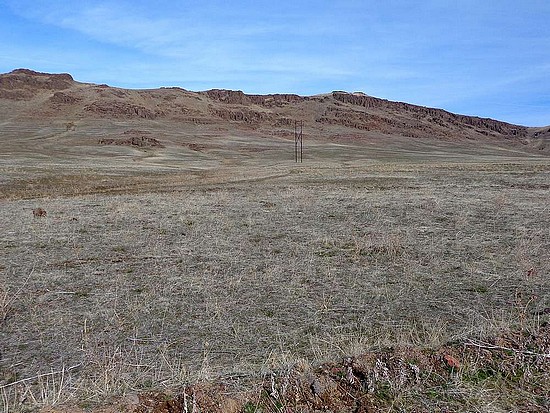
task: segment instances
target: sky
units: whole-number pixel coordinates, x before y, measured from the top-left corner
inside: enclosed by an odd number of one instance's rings
[[[27,68],[48,73],[70,73],[78,81],[130,88],[151,88],[175,86],[194,91],[222,88],[260,94],[274,93],[321,94],[335,90],[358,91],[381,98],[446,109],[451,112],[492,118],[528,126],[550,125],[550,0],[316,0],[203,0],[199,1],[135,0],[0,0],[0,72],[5,73],[17,68]]]

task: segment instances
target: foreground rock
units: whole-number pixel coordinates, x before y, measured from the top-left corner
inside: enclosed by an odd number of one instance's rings
[[[358,357],[345,357],[339,362],[327,363],[317,367],[301,362],[287,370],[273,372],[243,385],[232,380],[192,384],[174,392],[150,392],[123,398],[109,406],[97,407],[96,412],[122,411],[136,413],[213,412],[227,413],[250,412],[369,412],[408,411],[421,412],[444,411],[484,411],[489,408],[493,411],[541,412],[550,410],[550,329],[547,324],[534,333],[526,332],[511,333],[490,341],[470,340],[445,346],[435,350],[403,347],[370,352]],[[44,413],[58,413],[82,410],[70,407],[43,408]]]

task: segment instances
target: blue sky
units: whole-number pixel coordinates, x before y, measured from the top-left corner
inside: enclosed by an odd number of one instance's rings
[[[405,0],[303,0],[172,1],[154,0],[78,0],[0,0],[0,73],[23,67],[46,72],[69,72],[79,81],[133,88],[152,88],[164,86],[178,86],[191,90],[217,88],[238,89],[250,93],[294,93],[309,95],[329,92],[333,90],[360,91],[378,97],[446,109],[453,112],[488,117],[531,126],[550,125],[550,0],[438,0],[409,1]]]

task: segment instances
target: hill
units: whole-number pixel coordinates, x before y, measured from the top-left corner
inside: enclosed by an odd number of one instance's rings
[[[46,74],[23,69],[0,75],[0,132],[11,141],[18,140],[17,132],[23,131],[37,138],[59,136],[56,149],[65,144],[98,146],[100,138],[105,138],[104,143],[117,143],[135,146],[165,146],[193,144],[192,149],[208,150],[212,142],[201,138],[239,134],[252,138],[293,139],[295,121],[304,121],[305,137],[316,142],[335,142],[385,144],[385,138],[390,137],[401,143],[403,148],[429,143],[445,142],[459,145],[474,141],[482,144],[539,152],[546,152],[550,128],[534,129],[490,119],[453,114],[443,110],[384,100],[360,93],[335,92],[309,97],[290,94],[248,95],[240,91],[220,90],[193,92],[178,88],[163,88],[151,90],[129,90],[100,85],[76,82],[69,74]],[[152,133],[156,140],[142,139]]]

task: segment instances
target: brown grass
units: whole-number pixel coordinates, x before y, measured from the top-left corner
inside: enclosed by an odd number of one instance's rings
[[[49,213],[40,219],[32,219],[37,200],[14,192],[0,204],[2,218],[0,287],[1,336],[0,386],[7,411],[68,402],[87,406],[123,395],[155,389],[165,391],[204,380],[243,383],[273,371],[289,371],[298,362],[310,365],[394,347],[435,350],[451,342],[482,343],[503,334],[534,331],[547,323],[550,304],[549,266],[550,262],[550,216],[547,205],[550,168],[544,162],[522,162],[437,164],[389,163],[368,166],[308,165],[294,168],[238,169],[219,175],[207,172],[179,183],[176,175],[147,177],[139,189],[108,195],[109,187],[78,196],[78,188],[90,188],[90,182],[59,185],[59,192],[73,195],[41,198],[38,204]],[[494,386],[504,386],[511,399],[495,401],[495,406],[520,406],[536,397],[528,386],[523,392],[507,389],[511,382],[469,381],[481,362],[471,359],[450,379],[454,387],[429,379],[405,392],[390,388],[388,410],[406,407],[417,394],[455,397],[466,411],[491,405],[485,401],[494,395]],[[536,374],[548,374],[547,365]]]

